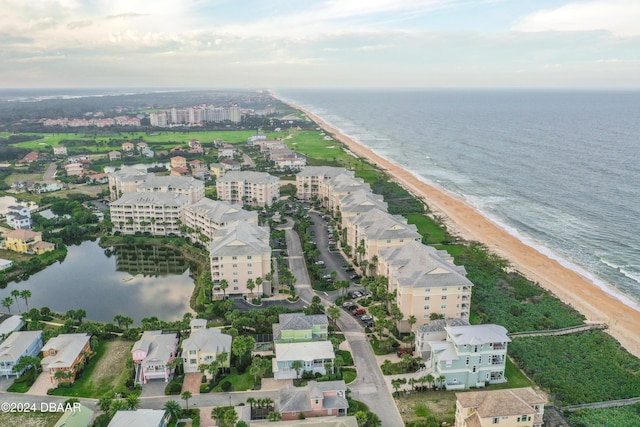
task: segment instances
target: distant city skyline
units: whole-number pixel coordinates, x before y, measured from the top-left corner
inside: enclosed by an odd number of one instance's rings
[[[555,88],[640,89],[640,1],[631,0],[298,0],[294,2],[282,0],[206,0],[187,2],[168,0],[0,0],[0,88],[93,87],[202,87],[267,88],[304,87]]]

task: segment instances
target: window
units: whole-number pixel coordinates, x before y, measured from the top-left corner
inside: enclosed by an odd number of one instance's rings
[[[195,359],[190,359],[189,362],[191,364],[196,364],[197,360]]]
[[[469,366],[470,361],[470,357],[468,355],[466,358],[466,366]]]
[[[445,305],[441,305],[441,309],[446,309],[447,306]]]
[[[238,279],[233,279],[233,283],[238,283]]]
[[[444,294],[441,298],[442,300],[446,300],[447,298],[446,294],[445,296]]]
[[[493,424],[499,424],[500,419],[498,417],[494,417],[492,421]]]
[[[237,256],[232,256],[232,260],[237,260]]]
[[[424,305],[424,310],[429,310],[429,306],[427,304],[425,307]]]
[[[195,355],[196,353],[196,351],[194,350],[189,350],[189,354],[191,355]]]
[[[425,296],[424,299],[425,301],[429,301],[430,299],[430,297],[429,296]]]
[[[442,292],[447,292],[447,288],[445,286],[443,289],[442,287]]]
[[[482,363],[482,356],[479,356],[479,359],[478,364],[481,365]]]
[[[247,258],[248,260],[252,259],[252,256],[247,256]]]
[[[252,275],[253,274],[252,271],[247,271],[248,275]]]
[[[247,265],[248,267],[252,267],[252,263],[248,263]]]

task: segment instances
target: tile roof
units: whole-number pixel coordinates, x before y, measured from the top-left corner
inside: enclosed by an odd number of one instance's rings
[[[209,329],[202,329],[192,332],[189,338],[185,339],[182,344],[182,348],[186,351],[188,349],[196,349],[206,353],[231,353],[232,335],[223,334],[218,328],[211,328]]]
[[[530,387],[523,388],[487,391],[475,391],[460,393],[456,393],[458,404],[465,408],[475,408],[480,418],[486,418],[516,415],[534,415],[536,412],[533,405],[544,405],[547,401],[539,395]]]
[[[62,334],[56,337],[52,338],[44,345],[43,350],[56,349],[56,355],[43,358],[42,363],[43,365],[47,366],[47,369],[56,368],[70,368],[75,360],[89,341],[91,337],[89,334],[75,333],[77,334]]]

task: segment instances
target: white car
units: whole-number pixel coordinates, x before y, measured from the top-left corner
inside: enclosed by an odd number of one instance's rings
[[[324,265],[325,263],[324,261],[320,260],[318,261],[316,261],[315,264],[318,265]]]

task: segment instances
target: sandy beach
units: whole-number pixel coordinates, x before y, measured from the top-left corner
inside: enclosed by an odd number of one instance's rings
[[[445,222],[452,233],[463,239],[483,243],[496,253],[510,262],[511,267],[550,291],[563,301],[585,315],[588,322],[604,323],[608,325],[607,332],[614,337],[631,353],[640,357],[640,312],[629,306],[600,288],[587,278],[568,268],[523,242],[484,216],[464,201],[420,180],[403,168],[378,155],[330,126],[321,119],[308,111],[296,105],[289,103],[292,107],[305,112],[311,120],[344,144],[355,154],[370,161],[386,171],[402,186],[425,202],[433,212],[446,218]]]

